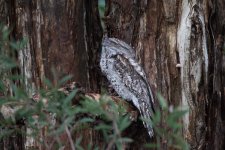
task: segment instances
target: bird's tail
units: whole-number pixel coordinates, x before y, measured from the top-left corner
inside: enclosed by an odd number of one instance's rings
[[[150,137],[151,139],[154,135],[153,126],[152,125],[152,121],[151,123],[152,119],[151,117],[153,113],[153,111],[151,110],[139,109],[141,114],[141,117],[145,120],[143,122],[144,126],[147,130]]]
[[[150,125],[146,125],[146,127],[148,131],[148,133],[151,139],[154,135],[154,132],[152,126]]]

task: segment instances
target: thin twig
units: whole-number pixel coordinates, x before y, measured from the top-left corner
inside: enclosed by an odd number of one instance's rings
[[[113,138],[109,143],[106,149],[107,150],[111,150],[115,142],[115,138]]]
[[[119,139],[117,138],[121,139],[121,134],[119,129],[118,128],[116,121],[116,119],[111,120],[113,121],[113,131],[114,129],[115,136],[109,143],[106,149],[107,150],[111,150],[116,141],[116,139]],[[122,141],[121,143],[122,148],[123,146]],[[122,149],[124,149],[123,147]]]
[[[72,150],[75,150],[74,144],[69,130],[67,126],[65,126],[65,130],[69,139],[69,140],[71,147]]]

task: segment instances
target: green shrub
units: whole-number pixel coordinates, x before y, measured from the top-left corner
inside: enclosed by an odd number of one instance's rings
[[[10,31],[5,26],[1,26],[0,45],[0,106],[1,110],[0,119],[0,140],[10,136],[15,133],[19,133],[27,136],[31,136],[49,149],[62,147],[63,143],[59,139],[61,134],[66,133],[70,141],[71,149],[83,149],[81,145],[82,136],[74,142],[72,139],[72,134],[77,131],[90,127],[102,134],[104,141],[103,149],[111,149],[115,147],[118,149],[124,149],[122,145],[133,141],[127,137],[123,137],[121,133],[131,124],[131,120],[129,118],[129,114],[121,104],[116,104],[108,95],[102,95],[99,101],[94,100],[88,97],[83,97],[77,105],[73,105],[72,102],[79,89],[75,89],[68,94],[66,94],[58,90],[61,86],[71,79],[71,77],[67,76],[60,80],[57,85],[53,85],[48,79],[45,79],[45,85],[47,89],[42,89],[38,91],[40,97],[37,102],[32,99],[24,87],[23,79],[20,75],[12,74],[12,70],[19,66],[16,61],[15,54],[20,49],[26,44],[26,40],[16,41],[13,42],[9,40]],[[188,149],[188,145],[183,139],[181,133],[182,125],[178,122],[186,112],[177,108],[172,109],[167,104],[163,98],[159,95],[159,99],[161,110],[157,108],[152,120],[146,120],[153,125],[155,131],[156,143],[147,144],[146,147],[154,147],[161,149],[161,144],[164,140],[168,146],[179,149]],[[40,133],[44,128],[46,137],[54,137],[55,141],[56,141],[54,145],[49,145],[45,140],[40,138]],[[29,128],[33,132],[28,133],[17,128],[18,122]],[[93,149],[94,145],[89,145],[89,149]],[[99,149],[96,145],[94,149]],[[19,80],[19,85],[16,81]]]

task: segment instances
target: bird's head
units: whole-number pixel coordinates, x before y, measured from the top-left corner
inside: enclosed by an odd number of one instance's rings
[[[129,57],[135,57],[135,52],[133,48],[131,46],[124,42],[116,38],[111,38],[105,37],[102,42],[102,53],[107,55],[105,56],[109,58],[111,57],[115,57],[117,55],[123,55]]]

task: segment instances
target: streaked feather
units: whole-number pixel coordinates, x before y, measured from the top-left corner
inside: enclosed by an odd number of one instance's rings
[[[153,104],[154,106],[154,98],[148,82],[145,73],[143,69],[137,62],[135,58],[135,52],[133,48],[124,42],[118,39],[114,38],[104,38],[102,45],[102,51],[101,55],[100,66],[102,71],[110,82],[110,83],[119,96],[128,101],[132,101],[132,102],[139,111],[142,117],[146,119],[150,119],[154,111]],[[150,136],[151,137],[154,135],[153,130],[151,125],[144,122],[144,125],[147,129]]]

